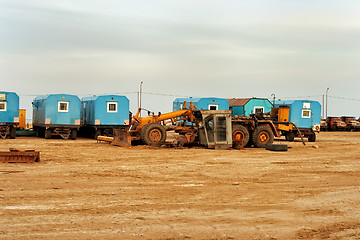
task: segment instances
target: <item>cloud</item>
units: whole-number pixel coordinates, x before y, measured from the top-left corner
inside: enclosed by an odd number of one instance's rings
[[[75,93],[111,92],[134,91],[140,81],[145,81],[148,91],[157,92],[168,92],[177,95],[205,96],[212,95],[231,97],[268,96],[272,93],[285,96],[294,95],[317,95],[328,87],[339,90],[338,95],[347,95],[356,97],[359,86],[360,63],[360,16],[356,11],[360,5],[358,1],[296,1],[225,1],[167,1],[163,0],[149,1],[55,1],[36,0],[30,1],[14,0],[0,3],[0,73],[4,79],[12,79],[3,87],[16,89],[19,85],[32,92],[39,92],[38,86],[42,86],[41,91],[71,91]],[[353,87],[349,89],[338,83],[344,79]],[[159,105],[150,98],[149,103]],[[64,83],[57,87],[56,82]]]

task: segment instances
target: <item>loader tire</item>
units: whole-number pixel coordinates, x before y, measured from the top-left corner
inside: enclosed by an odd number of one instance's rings
[[[242,139],[242,145],[243,147],[247,146],[250,137],[249,132],[243,125],[234,125],[232,129],[232,136],[233,142],[234,144],[236,140],[238,140]]]
[[[269,144],[266,146],[266,150],[275,151],[288,151],[288,147],[287,145],[279,144]]]
[[[161,144],[165,142],[166,138],[166,131],[164,127],[158,123],[150,123],[146,125],[145,126],[142,130],[141,134],[141,138],[144,143],[148,145],[159,144]]]
[[[265,145],[271,144],[274,140],[274,135],[272,131],[269,126],[264,125],[260,125],[262,126],[258,126],[253,133],[252,137],[253,143],[256,148],[264,148],[267,146]]]

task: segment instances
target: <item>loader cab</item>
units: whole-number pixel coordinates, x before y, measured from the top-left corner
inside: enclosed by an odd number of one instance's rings
[[[208,147],[208,148],[221,149],[226,149],[232,147],[232,134],[231,115],[231,111],[227,110],[202,110],[201,113],[201,118],[199,122],[199,143]]]

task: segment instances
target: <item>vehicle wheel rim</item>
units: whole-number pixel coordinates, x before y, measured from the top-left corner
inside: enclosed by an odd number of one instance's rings
[[[158,129],[154,129],[150,131],[149,134],[149,139],[153,142],[159,142],[161,139],[162,135],[160,130]]]
[[[244,140],[244,133],[240,131],[235,131],[233,134],[233,141],[239,141],[239,142]]]
[[[259,141],[262,143],[267,143],[269,141],[270,137],[268,133],[266,132],[261,132],[258,137]]]

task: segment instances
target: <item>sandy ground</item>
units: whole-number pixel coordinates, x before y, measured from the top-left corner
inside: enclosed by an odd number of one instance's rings
[[[22,164],[0,163],[0,239],[360,239],[360,133],[352,132],[319,133],[317,142],[308,144],[304,147],[300,141],[288,143],[291,148],[288,152],[271,152],[264,149],[226,150],[211,150],[198,148],[186,149],[170,149],[141,146],[122,148],[111,146],[105,143],[98,143],[94,140],[81,138],[75,141],[58,139],[22,138],[0,140],[0,150],[7,150],[11,147],[41,150],[41,159],[40,163]]]

